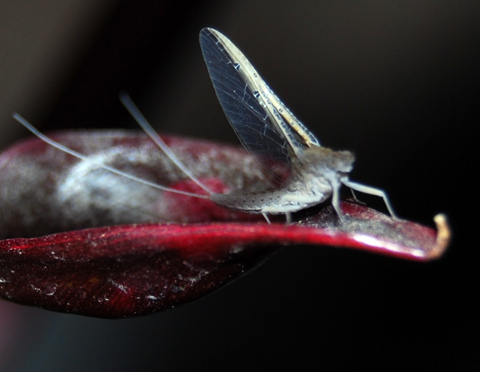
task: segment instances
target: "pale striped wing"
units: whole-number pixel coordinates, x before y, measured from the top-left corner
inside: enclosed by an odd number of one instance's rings
[[[205,28],[200,33],[200,42],[204,58],[219,101],[229,121],[244,147],[249,151],[260,156],[261,162],[290,162],[292,156],[302,156],[304,147],[313,145],[320,146],[316,139],[294,116],[283,104],[269,88],[243,54],[223,35],[216,30]]]

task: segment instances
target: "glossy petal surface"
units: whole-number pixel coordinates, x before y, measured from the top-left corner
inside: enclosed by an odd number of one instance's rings
[[[450,232],[443,216],[436,217],[438,231],[407,221],[396,221],[377,211],[349,202],[341,203],[346,219],[342,225],[328,203],[298,214],[295,224],[286,226],[282,221],[269,225],[257,216],[228,211],[206,200],[160,191],[119,177],[101,169],[93,162],[79,161],[36,140],[29,140],[7,150],[0,158],[0,195],[2,236],[9,239],[0,242],[0,296],[11,301],[58,311],[101,317],[124,317],[151,313],[203,297],[259,264],[282,246],[292,244],[307,244],[349,247],[414,260],[427,260],[439,257],[448,245]],[[58,134],[55,139],[92,158],[157,183],[184,190],[198,192],[198,187],[184,177],[154,146],[144,135],[125,132],[90,132]],[[253,160],[240,149],[207,142],[168,137],[166,141],[188,167],[212,189],[218,192],[237,189],[257,191],[265,188],[267,180]]]

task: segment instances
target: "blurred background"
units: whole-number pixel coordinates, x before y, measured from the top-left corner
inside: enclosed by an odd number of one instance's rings
[[[256,271],[203,300],[169,311],[135,319],[111,321],[59,314],[0,301],[0,371],[189,371],[302,370],[321,367],[326,370],[447,370],[476,371],[480,367],[479,244],[475,242],[477,191],[475,171],[478,167],[478,126],[480,114],[480,2],[444,0],[386,1],[203,1],[52,0],[40,2],[0,0],[0,150],[28,134],[10,116],[16,110],[43,131],[66,129],[136,128],[134,123],[118,99],[118,92],[126,89],[158,131],[238,143],[216,99],[197,41],[201,27],[214,27],[229,37],[246,55],[287,106],[316,134],[322,144],[335,149],[350,149],[356,153],[357,162],[351,179],[386,190],[399,216],[433,226],[432,216],[440,212],[447,213],[455,237],[445,256],[437,262],[419,264],[343,249],[298,246],[286,248]]]

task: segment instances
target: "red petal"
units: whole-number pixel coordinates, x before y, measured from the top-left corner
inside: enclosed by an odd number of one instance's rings
[[[0,157],[0,202],[2,206],[2,224],[11,235],[32,235],[68,229],[77,230],[38,238],[5,240],[0,242],[0,296],[15,302],[60,311],[100,317],[122,317],[150,313],[200,298],[236,278],[262,261],[282,245],[298,243],[349,247],[416,260],[427,260],[439,257],[448,245],[449,229],[443,216],[436,217],[438,231],[407,221],[396,221],[374,210],[351,203],[341,203],[347,219],[341,225],[331,206],[321,207],[312,215],[293,225],[237,222],[253,216],[227,211],[205,200],[155,191],[156,198],[144,196],[145,189],[104,172],[81,167],[81,163],[34,140],[13,147]],[[115,132],[104,136],[97,132],[88,134],[67,134],[56,138],[81,152],[113,161],[113,166],[133,172],[162,184],[184,189],[192,187],[174,168],[165,169],[169,165],[144,136]],[[216,190],[238,187],[256,189],[265,183],[262,173],[242,150],[205,142],[168,138],[169,144],[182,155],[184,161]],[[144,219],[203,221],[209,224],[154,224],[128,225],[78,230],[83,227],[127,222],[139,216]],[[105,176],[107,183],[98,182]]]

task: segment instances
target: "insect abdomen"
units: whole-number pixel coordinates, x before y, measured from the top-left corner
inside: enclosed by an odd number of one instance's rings
[[[319,203],[325,200],[330,194],[330,190],[324,190],[324,192],[320,192],[316,189],[314,193],[306,193],[290,192],[284,188],[272,191],[254,194],[239,194],[235,193],[229,194],[214,194],[210,197],[212,201],[229,209],[251,213],[283,214],[290,212],[295,212]]]
[[[276,191],[272,192],[253,194],[216,194],[212,195],[211,200],[218,204],[223,206],[229,209],[247,212],[248,213],[263,213],[265,209],[273,205],[279,205],[281,197],[281,193]]]

